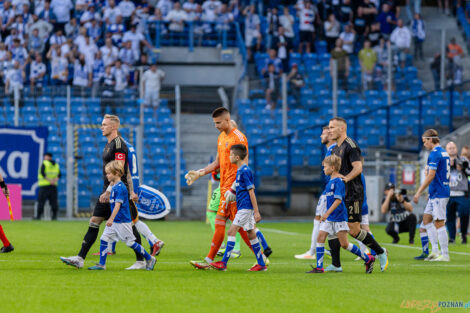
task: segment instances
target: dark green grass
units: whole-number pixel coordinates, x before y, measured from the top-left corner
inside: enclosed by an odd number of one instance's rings
[[[388,271],[381,273],[378,261],[373,274],[366,276],[362,262],[353,261],[354,256],[345,250],[341,251],[344,273],[304,274],[310,267],[308,261],[295,260],[292,255],[305,252],[309,245],[312,223],[265,223],[260,225],[274,252],[268,272],[252,273],[246,271],[255,261],[254,257],[242,242],[242,258],[230,262],[227,272],[199,271],[192,268],[188,262],[193,259],[202,259],[208,251],[211,238],[210,227],[201,222],[147,222],[150,227],[166,244],[158,260],[155,271],[124,271],[135,260],[134,253],[121,242],[117,247],[117,255],[108,257],[107,271],[92,272],[85,269],[98,261],[98,256],[88,255],[84,269],[78,270],[60,262],[59,257],[74,255],[78,252],[88,222],[3,222],[4,229],[16,249],[12,254],[0,254],[0,312],[168,312],[276,312],[404,312],[413,310],[399,308],[404,300],[469,301],[470,248],[459,244],[450,246],[451,251],[464,254],[451,253],[451,263],[434,263],[413,261],[413,257],[420,253],[418,235],[414,249],[408,245],[406,236],[402,235],[402,246],[384,245],[390,252],[390,265]],[[380,225],[372,229],[379,242],[387,243],[391,241]],[[96,252],[99,248],[98,241],[90,252]]]

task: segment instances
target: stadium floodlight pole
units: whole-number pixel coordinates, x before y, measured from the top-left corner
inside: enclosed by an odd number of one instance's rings
[[[282,125],[282,133],[283,135],[287,135],[288,130],[287,119],[288,119],[287,114],[287,108],[288,110],[287,101],[287,78],[285,73],[283,73],[282,76]]]
[[[389,40],[387,43],[387,63],[388,61],[387,68],[387,104],[390,105],[392,104],[392,80],[393,76],[392,71],[392,48],[391,43]]]
[[[446,31],[447,30],[443,29],[441,31],[441,53],[440,76],[440,89],[443,90],[444,90],[445,86],[445,64],[446,58],[445,60],[446,50],[445,44],[446,36]]]
[[[175,156],[176,163],[176,167],[175,171],[176,177],[175,176],[176,186],[176,200],[175,198],[176,204],[176,216],[179,217],[181,216],[181,162],[180,158],[181,144],[180,138],[181,126],[181,97],[180,86],[176,84],[175,89],[175,114],[176,136],[176,158]]]
[[[19,86],[15,86],[13,91],[14,99],[14,123],[15,127],[18,127],[19,125]]]
[[[333,117],[337,117],[338,115],[338,96],[337,98],[338,90],[338,74],[337,69],[338,71],[337,60],[333,58],[332,67],[333,65],[332,72],[332,103]]]
[[[66,154],[67,158],[66,165],[66,178],[67,176],[66,185],[66,218],[72,218],[73,207],[74,179],[74,166],[73,143],[74,142],[73,135],[73,126],[71,122],[71,94],[70,85],[68,85],[66,90],[67,94],[66,103],[66,112],[67,116],[66,121],[67,126],[66,131]]]

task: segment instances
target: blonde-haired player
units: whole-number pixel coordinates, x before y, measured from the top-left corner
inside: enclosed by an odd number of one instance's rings
[[[105,167],[105,173],[111,187],[110,204],[112,212],[106,223],[105,229],[101,237],[100,252],[100,262],[96,265],[89,268],[89,270],[104,270],[106,262],[108,246],[109,244],[118,240],[126,243],[126,245],[142,256],[146,261],[146,270],[153,270],[156,262],[156,258],[152,256],[137,242],[132,230],[132,221],[129,203],[128,191],[126,187],[123,183],[120,178],[124,173],[124,165],[118,161],[110,161]]]

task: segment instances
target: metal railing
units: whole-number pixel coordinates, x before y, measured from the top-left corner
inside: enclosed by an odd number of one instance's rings
[[[148,21],[148,30],[146,34],[147,40],[152,43],[157,50],[164,46],[187,46],[190,51],[194,51],[194,47],[203,46],[213,47],[218,46],[224,49],[238,46],[238,38],[239,26],[237,22],[222,23],[218,22],[192,21],[184,21],[176,30],[171,30],[173,22],[169,21]]]
[[[124,94],[120,94],[106,89],[100,89],[96,98],[89,97],[89,92],[82,96],[80,87],[62,86],[61,92],[55,92],[51,89],[46,93],[30,92],[26,92],[18,88],[1,98],[4,105],[0,105],[0,124],[20,126],[47,126],[49,130],[47,148],[58,162],[63,173],[59,186],[59,197],[60,207],[67,207],[67,217],[79,216],[90,209],[101,192],[102,183],[101,152],[106,141],[99,131],[104,113],[116,114],[120,117],[122,127],[120,131],[125,139],[135,146],[139,163],[140,179],[167,194],[177,214],[181,214],[181,174],[184,162],[180,154],[180,144],[178,140],[179,128],[179,113],[170,111],[168,102],[180,103],[180,97],[175,97],[174,91],[161,90],[160,95],[159,110],[146,103],[144,95],[140,95],[133,90]],[[160,175],[164,175],[167,179],[161,180]],[[162,158],[154,158],[156,153]]]

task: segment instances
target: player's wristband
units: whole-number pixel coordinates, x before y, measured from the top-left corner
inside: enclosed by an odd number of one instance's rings
[[[0,183],[0,187],[3,189],[7,188],[7,186],[5,182],[6,181],[1,181]]]
[[[111,192],[112,190],[112,186],[108,186],[106,190],[106,192]]]

